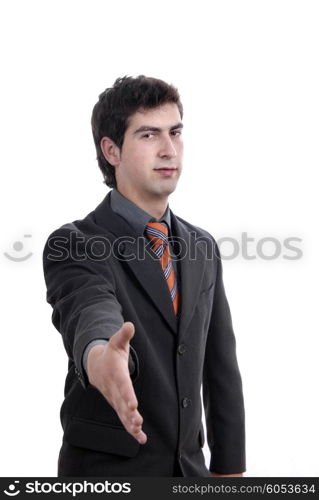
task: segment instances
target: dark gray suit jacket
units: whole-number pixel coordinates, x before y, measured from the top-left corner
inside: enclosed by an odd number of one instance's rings
[[[64,442],[72,451],[60,473],[68,475],[66,471],[82,470],[83,475],[100,475],[100,470],[93,464],[103,458],[105,476],[171,476],[177,459],[184,476],[208,476],[202,451],[204,436],[202,424],[200,391],[202,385],[209,447],[211,451],[210,470],[222,473],[237,473],[245,470],[244,410],[241,379],[236,358],[235,340],[229,307],[225,294],[222,277],[222,265],[217,245],[210,234],[172,214],[172,233],[175,238],[175,254],[181,254],[178,262],[181,285],[181,313],[178,319],[174,314],[171,298],[159,263],[148,248],[143,254],[142,243],[124,219],[112,211],[108,194],[99,206],[85,218],[63,226],[49,236],[44,251],[43,260],[48,302],[53,306],[52,322],[62,335],[65,348],[69,358],[69,367],[65,387],[65,398],[61,410],[61,419],[64,432]],[[95,339],[108,339],[120,328],[124,321],[131,321],[135,326],[135,335],[131,342],[131,353],[136,369],[132,375],[133,383],[148,440],[145,445],[140,445],[125,430],[115,412],[99,392],[89,384],[82,363],[83,353],[88,343]],[[68,469],[68,463],[78,459],[85,463],[82,469]]]

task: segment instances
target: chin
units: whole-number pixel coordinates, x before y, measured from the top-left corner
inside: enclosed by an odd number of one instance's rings
[[[176,187],[176,184],[174,185],[164,187],[158,191],[158,194],[164,196],[168,196],[174,192],[177,186]]]
[[[145,186],[146,190],[149,194],[150,197],[158,198],[162,198],[167,197],[174,192],[177,186],[177,183],[175,179],[174,182],[167,182],[155,183],[151,185]]]

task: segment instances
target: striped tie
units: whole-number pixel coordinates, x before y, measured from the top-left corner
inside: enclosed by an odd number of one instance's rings
[[[180,295],[177,286],[177,282],[175,276],[175,274],[170,256],[168,238],[168,229],[166,223],[150,222],[146,226],[146,234],[152,243],[152,249],[160,261],[171,296],[175,313],[176,314],[178,313],[180,300]]]

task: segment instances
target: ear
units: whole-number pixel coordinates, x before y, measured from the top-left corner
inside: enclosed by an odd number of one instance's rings
[[[107,138],[106,136],[101,139],[100,146],[104,156],[109,163],[113,166],[115,167],[119,165],[120,161],[120,148],[116,145],[114,141],[108,137]]]

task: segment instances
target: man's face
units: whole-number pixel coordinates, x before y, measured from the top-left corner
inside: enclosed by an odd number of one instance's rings
[[[164,199],[175,190],[182,168],[183,144],[181,135],[182,127],[180,114],[177,105],[173,103],[167,103],[159,107],[137,111],[129,118],[128,127],[124,136],[124,140],[121,150],[119,164],[115,167],[118,190],[125,196],[134,201]]]

